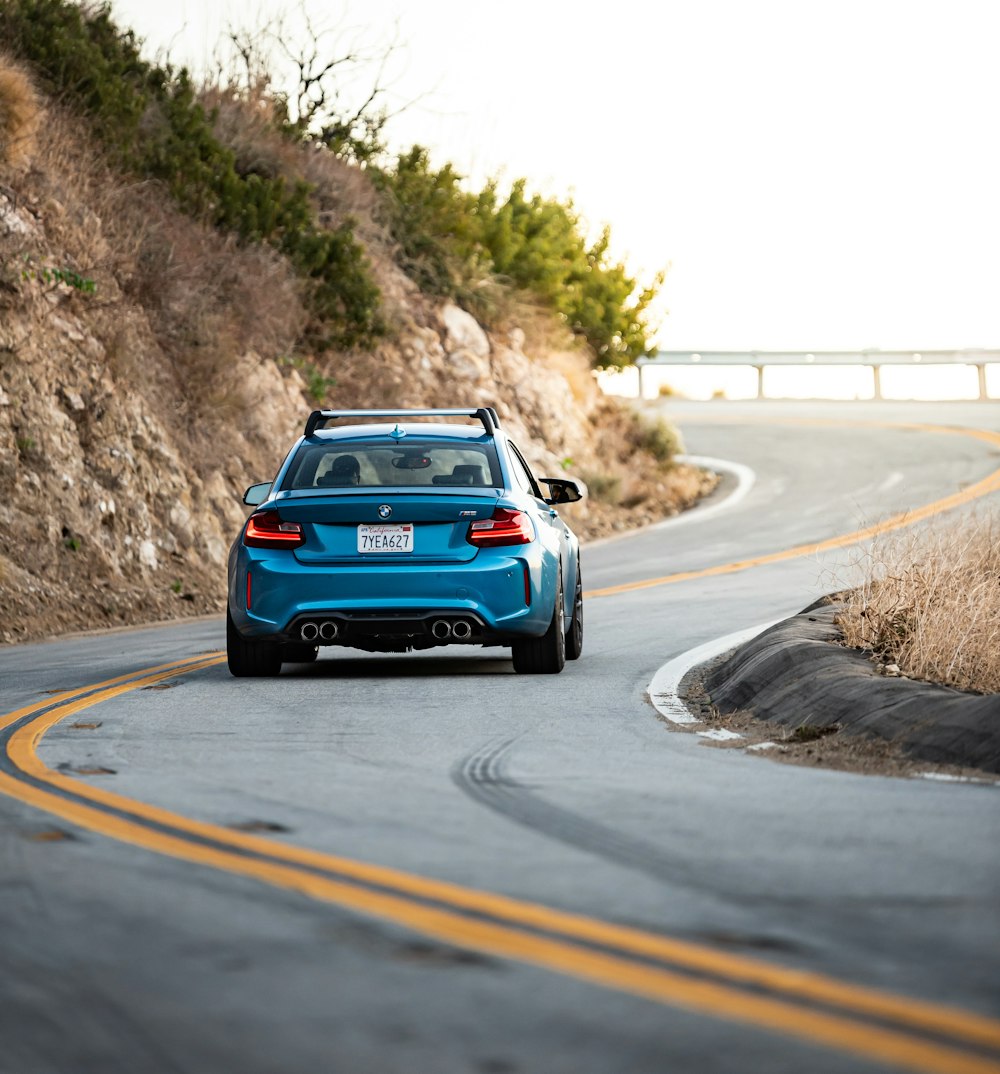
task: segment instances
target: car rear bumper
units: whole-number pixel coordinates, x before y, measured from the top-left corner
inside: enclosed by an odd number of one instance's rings
[[[336,622],[336,637],[316,638],[315,644],[351,644],[376,636],[412,637],[415,645],[451,644],[457,639],[435,637],[431,630],[436,620],[467,621],[472,628],[466,644],[497,644],[544,633],[551,619],[553,594],[544,592],[541,550],[527,545],[515,557],[502,550],[481,551],[472,562],[449,564],[382,563],[356,566],[300,564],[293,555],[240,547],[230,576],[229,613],[242,636],[299,642],[304,622]]]

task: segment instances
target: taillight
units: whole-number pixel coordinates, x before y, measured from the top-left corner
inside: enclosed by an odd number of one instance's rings
[[[523,512],[499,507],[494,510],[491,519],[472,523],[467,538],[470,544],[482,547],[491,547],[509,545],[527,544],[534,540],[535,535],[531,519]]]
[[[246,528],[243,542],[246,546],[262,548],[296,548],[305,543],[301,525],[294,522],[282,521],[276,510],[266,510],[254,513],[249,519]]]

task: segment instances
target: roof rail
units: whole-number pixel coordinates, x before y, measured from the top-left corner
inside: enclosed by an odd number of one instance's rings
[[[500,425],[496,410],[490,407],[463,409],[454,408],[446,409],[326,410],[313,411],[307,420],[304,434],[306,438],[311,437],[317,429],[325,427],[327,421],[342,418],[431,417],[465,417],[476,418],[482,423],[486,433],[491,435]]]

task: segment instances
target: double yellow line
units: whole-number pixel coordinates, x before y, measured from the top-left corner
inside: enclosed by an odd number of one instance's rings
[[[941,1074],[1000,1074],[1000,1022],[990,1018],[722,952],[707,947],[409,873],[287,845],[198,821],[89,785],[49,769],[37,756],[38,743],[49,728],[77,712],[128,692],[221,663],[224,658],[216,654],[164,664],[58,695],[0,717],[0,733],[5,749],[0,791],[82,828],[168,856],[242,876],[390,921],[446,943],[534,965],[675,1007],[768,1030],[908,1070]],[[1000,489],[1000,469],[969,488],[919,509],[845,536],[743,561],[590,591],[587,596],[603,596],[736,571],[852,544],[963,504]],[[1000,448],[1000,435],[986,431],[909,424],[901,428],[971,436]]]
[[[87,830],[172,857],[241,876],[392,922],[442,942],[533,965],[706,1016],[739,1022],[905,1069],[933,1074],[1000,1074],[1000,1022],[989,1018],[723,952],[695,944],[413,874],[293,846],[193,819],[86,784],[46,767],[37,756],[37,746],[51,726],[91,706],[178,675],[201,671],[223,662],[220,654],[173,662],[64,693],[0,717],[4,753],[0,791]]]
[[[853,532],[825,540],[721,565],[590,590],[583,595],[587,598],[600,598],[692,580],[730,574],[757,567],[850,546],[907,526],[969,503],[980,497],[1000,491],[1000,467],[986,477],[962,490],[918,508],[897,514],[883,521]],[[1000,449],[1000,434],[988,430],[910,423],[846,422],[800,419],[775,419],[771,424],[847,427],[876,427],[971,437]],[[725,420],[711,424],[726,424]]]

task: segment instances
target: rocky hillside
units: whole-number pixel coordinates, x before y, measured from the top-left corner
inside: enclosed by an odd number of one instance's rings
[[[306,357],[290,348],[303,316],[300,286],[278,253],[237,244],[170,207],[155,183],[135,183],[109,166],[72,116],[35,97],[35,123],[6,120],[6,142],[0,140],[0,608],[0,640],[10,642],[75,630],[220,611],[224,607],[226,551],[247,512],[240,499],[246,485],[270,477],[310,411],[320,404],[337,407],[494,405],[539,472],[581,476],[596,494],[573,508],[574,524],[586,538],[646,522],[691,505],[715,479],[671,461],[670,430],[644,426],[596,388],[586,353],[552,317],[524,305],[488,330],[457,305],[421,294],[372,237],[365,243],[381,288],[390,330],[375,347]],[[0,76],[20,78],[26,73],[0,59]]]

